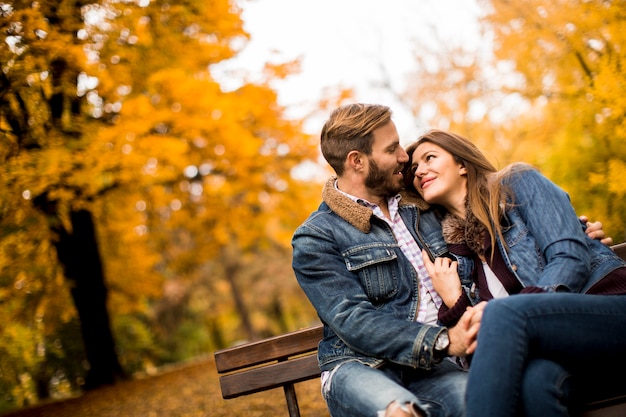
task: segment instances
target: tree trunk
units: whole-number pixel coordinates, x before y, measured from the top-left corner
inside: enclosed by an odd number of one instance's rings
[[[231,292],[235,305],[236,309],[240,316],[241,320],[241,326],[248,340],[252,341],[260,339],[253,326],[250,318],[250,314],[237,283],[237,279],[239,268],[237,261],[227,254],[222,255],[224,266],[225,277],[230,285]]]
[[[70,284],[72,297],[79,317],[85,352],[89,365],[84,388],[88,390],[119,381],[127,378],[117,358],[107,307],[107,290],[104,279],[104,273],[97,242],[94,223],[90,211],[82,210],[72,211],[70,216],[72,228],[70,233],[56,221],[51,221],[50,228],[57,235],[54,243],[59,261],[63,267],[66,278]],[[53,220],[56,209],[54,202],[40,201],[38,205]]]

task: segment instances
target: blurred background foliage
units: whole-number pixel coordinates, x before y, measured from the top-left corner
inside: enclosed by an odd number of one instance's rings
[[[0,411],[74,393],[205,354],[238,342],[277,334],[315,323],[316,316],[291,274],[290,238],[293,231],[319,203],[321,184],[292,174],[304,164],[319,162],[317,137],[303,133],[302,122],[288,119],[270,83],[298,71],[298,61],[267,65],[263,79],[226,92],[212,77],[211,67],[236,55],[249,39],[236,4],[230,0],[146,1],[139,0],[0,2],[0,323]],[[626,130],[624,1],[585,0],[481,1],[483,41],[478,49],[447,48],[445,43],[416,45],[414,82],[398,94],[426,126],[453,130],[472,138],[499,167],[516,160],[531,162],[568,191],[578,212],[602,221],[617,243],[626,240]],[[324,112],[351,98],[349,92],[338,91],[319,105]]]
[[[534,165],[569,193],[577,212],[602,221],[605,229],[616,243],[626,241],[626,101],[623,96],[626,89],[626,34],[623,29],[626,18],[626,2],[606,0],[531,0],[523,2],[500,0],[479,0],[482,11],[480,22],[482,41],[478,48],[469,50],[439,42],[433,47],[428,44],[417,45],[415,59],[417,70],[407,91],[399,92],[426,126],[452,130],[469,137],[487,154],[498,168],[515,161],[525,161]]]

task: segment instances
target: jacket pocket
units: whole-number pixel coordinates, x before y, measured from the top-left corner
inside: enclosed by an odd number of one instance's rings
[[[348,270],[357,274],[366,291],[368,298],[375,304],[382,304],[396,294],[398,290],[398,279],[399,271],[397,261],[397,255],[393,245],[361,245],[363,246],[354,247],[344,252],[343,256]]]

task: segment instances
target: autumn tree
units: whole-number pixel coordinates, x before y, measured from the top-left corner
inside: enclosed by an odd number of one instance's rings
[[[33,385],[46,385],[51,377],[47,361],[55,351],[60,359],[71,352],[60,331],[72,323],[77,311],[89,367],[88,386],[110,383],[125,373],[179,358],[180,345],[193,344],[179,331],[194,310],[196,320],[210,311],[211,320],[198,326],[213,340],[181,355],[197,354],[238,338],[253,338],[260,328],[270,329],[273,325],[262,319],[264,311],[291,309],[305,321],[312,313],[297,306],[306,300],[284,270],[278,275],[246,272],[254,265],[289,262],[289,240],[291,233],[318,201],[319,186],[294,179],[292,170],[317,155],[315,142],[300,132],[300,123],[286,119],[269,82],[297,70],[297,63],[267,66],[264,81],[243,83],[233,91],[225,91],[212,77],[211,66],[234,56],[247,40],[237,6],[225,0],[178,3],[110,1],[93,3],[73,1],[0,3],[2,33],[0,85],[1,194],[0,299],[6,307],[2,319],[12,325],[0,329],[1,382],[18,405],[32,401]],[[251,298],[245,291],[256,281],[271,283],[275,296]],[[287,302],[281,293],[296,297]],[[167,314],[178,307],[182,314]],[[80,354],[64,361],[80,360]],[[239,295],[242,303],[231,302]]]
[[[90,365],[85,387],[97,386],[125,376],[116,356],[106,308],[107,293],[93,218],[87,204],[106,188],[87,190],[67,180],[77,167],[70,152],[81,148],[86,138],[83,131],[89,123],[81,109],[83,99],[75,94],[80,73],[85,66],[85,57],[76,34],[82,25],[81,2],[1,3],[4,41],[0,50],[3,64],[1,99],[3,140],[3,170],[7,181],[3,201],[3,221],[19,230],[28,226],[24,222],[38,216],[39,226],[46,225],[48,248],[55,248],[58,262],[70,286],[70,292],[80,318],[86,355]],[[38,281],[34,287],[43,287],[39,281],[53,278],[56,273],[52,269],[53,274],[41,276],[26,276],[24,290],[28,293],[32,291],[30,280]],[[33,308],[39,309],[42,298],[31,301]],[[44,313],[40,309],[36,319],[43,320]]]
[[[626,142],[624,135],[624,115],[626,104],[621,93],[624,89],[624,5],[620,2],[563,0],[516,2],[501,0],[480,1],[483,12],[481,19],[481,40],[473,50],[440,42],[438,47],[417,46],[417,73],[404,98],[414,104],[414,113],[429,126],[447,128],[466,135],[476,142],[497,166],[520,160],[534,164],[569,193],[578,212],[603,221],[606,230],[617,242],[626,240],[626,190],[621,176],[626,169]]]
[[[485,22],[493,31],[496,59],[514,63],[516,73],[522,76],[519,91],[531,104],[537,128],[530,130],[524,139],[548,144],[542,151],[538,161],[548,175],[568,191],[577,210],[604,221],[607,231],[618,241],[626,241],[626,187],[622,177],[626,169],[626,103],[622,93],[626,87],[625,51],[626,37],[623,26],[626,15],[623,2],[600,1],[553,1],[528,1],[522,5],[507,1],[492,1]]]

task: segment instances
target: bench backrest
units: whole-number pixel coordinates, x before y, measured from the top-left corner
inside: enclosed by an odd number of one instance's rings
[[[288,383],[294,383],[319,377],[320,371],[317,360],[317,346],[322,337],[323,328],[321,324],[316,326],[263,340],[222,350],[215,352],[215,360],[218,373],[223,374],[220,378],[220,382],[223,398],[227,399],[282,386]]]

